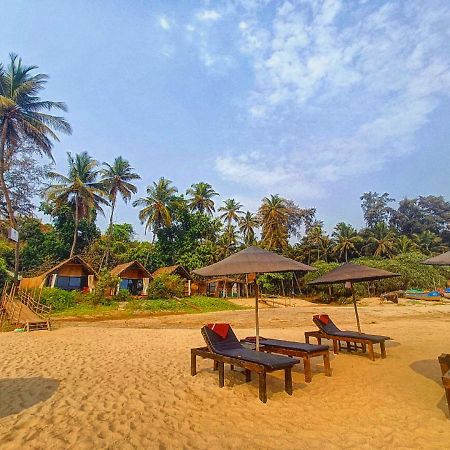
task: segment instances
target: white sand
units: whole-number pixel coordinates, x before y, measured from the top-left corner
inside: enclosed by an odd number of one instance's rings
[[[231,321],[240,338],[253,333],[253,311],[236,311],[198,315],[180,315],[98,323],[70,324],[53,332],[15,333],[0,333],[0,449],[168,448],[235,449],[267,448],[272,449],[396,448],[447,449],[450,441],[450,427],[437,357],[442,352],[450,353],[450,305],[398,306],[394,304],[361,307],[363,331],[390,335],[394,340],[387,345],[388,359],[372,362],[365,356],[342,353],[332,358],[333,377],[324,377],[320,359],[314,363],[312,384],[305,385],[301,365],[294,370],[294,393],[291,398],[283,391],[283,372],[268,375],[268,404],[262,404],[258,399],[257,379],[246,385],[241,374],[227,370],[223,390],[218,387],[217,373],[211,370],[211,361],[199,360],[197,377],[190,377],[190,347],[203,345],[198,326],[211,321]],[[342,328],[355,328],[352,307],[314,307],[265,309],[261,311],[262,335],[303,341],[303,331],[313,329],[311,315],[326,310]]]

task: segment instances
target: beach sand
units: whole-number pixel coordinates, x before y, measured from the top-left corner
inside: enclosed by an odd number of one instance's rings
[[[198,360],[198,375],[190,377],[190,347],[204,345],[198,328],[203,324],[214,321],[231,323],[239,337],[253,335],[254,312],[250,310],[190,315],[177,315],[104,322],[61,322],[53,332],[0,333],[0,449],[97,449],[101,448],[192,449],[335,449],[342,448],[447,449],[450,441],[450,424],[436,356],[450,352],[450,305],[372,305],[359,308],[364,332],[391,335],[393,339],[387,346],[388,359],[372,362],[366,356],[343,353],[332,356],[333,377],[325,377],[320,358],[313,362],[313,383],[305,384],[301,364],[293,371],[294,393],[289,397],[284,391],[282,371],[268,375],[268,401],[265,405],[258,400],[257,377],[249,384],[244,383],[242,373],[226,371],[224,388],[218,388],[218,377],[209,360]],[[355,329],[353,308],[312,305],[261,310],[261,333],[265,336],[303,341],[303,332],[314,328],[311,321],[312,314],[326,312],[343,328]]]

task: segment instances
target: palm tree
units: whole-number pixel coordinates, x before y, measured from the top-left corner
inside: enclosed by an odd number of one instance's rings
[[[257,216],[249,211],[247,211],[244,216],[239,219],[239,230],[242,234],[244,238],[244,243],[248,246],[255,244],[255,228],[259,227],[259,222]]]
[[[396,247],[396,236],[393,230],[388,227],[385,222],[379,222],[371,229],[369,237],[367,247],[371,248],[374,256],[386,257],[390,257],[394,254]]]
[[[442,239],[437,235],[429,230],[425,230],[418,234],[413,234],[413,239],[418,247],[423,253],[428,254],[439,252],[443,250]]]
[[[229,228],[233,222],[238,222],[241,214],[244,212],[239,209],[243,206],[234,199],[231,198],[224,201],[224,206],[219,207],[218,211],[223,213],[219,216],[227,225]]]
[[[220,260],[231,255],[236,249],[239,243],[239,237],[235,225],[231,225],[226,227],[223,233],[220,237],[217,244],[217,255]]]
[[[323,259],[328,263],[329,255],[330,257],[333,253],[333,242],[331,238],[327,235],[323,234],[320,239],[320,248],[322,252]]]
[[[108,205],[109,203],[105,198],[106,194],[102,184],[97,180],[99,172],[98,167],[98,162],[91,157],[87,152],[78,153],[73,157],[68,151],[68,172],[67,176],[54,172],[49,172],[48,177],[57,183],[52,185],[47,188],[46,193],[47,199],[58,207],[69,204],[74,208],[74,227],[73,240],[70,255],[71,258],[75,251],[77,241],[79,222],[82,218],[91,218],[92,212],[94,210],[104,214],[101,205]]]
[[[107,163],[103,163],[104,168],[101,171],[102,178],[101,182],[108,195],[111,207],[111,211],[109,223],[108,234],[105,256],[105,263],[106,267],[108,264],[113,227],[113,219],[118,193],[126,204],[137,191],[137,187],[130,182],[141,178],[134,170],[131,166],[128,161],[119,156],[114,160],[112,165]]]
[[[51,115],[52,110],[68,111],[65,103],[42,100],[38,95],[44,88],[49,76],[42,74],[32,74],[38,66],[24,66],[21,59],[15,54],[10,54],[10,61],[6,69],[0,63],[0,187],[5,200],[10,226],[16,228],[16,219],[12,204],[10,191],[5,181],[5,173],[10,169],[13,162],[13,158],[17,151],[24,143],[31,144],[36,151],[51,157],[53,142],[59,140],[56,132],[71,134],[71,128],[68,122],[62,117]],[[17,281],[19,256],[19,247],[17,243],[15,258],[15,281]]]
[[[357,233],[356,229],[355,229],[349,224],[343,223],[345,222],[341,222],[336,225],[332,235],[335,243],[334,248],[334,252],[339,254],[339,258],[342,258],[343,254],[345,257],[345,262],[348,262],[348,255],[350,251],[357,252],[356,245],[361,241],[361,237]]]
[[[287,247],[289,210],[285,199],[277,195],[271,195],[270,198],[266,197],[263,200],[258,212],[262,229],[262,239],[265,245],[270,249],[275,249],[280,250]]]
[[[152,241],[153,242],[157,233],[161,228],[170,226],[172,223],[172,216],[170,208],[176,198],[175,195],[178,191],[176,187],[172,185],[172,181],[163,177],[158,180],[147,187],[147,196],[139,199],[133,202],[133,206],[143,206],[139,213],[139,218],[143,224],[145,221],[145,230],[151,228],[153,234]]]
[[[418,247],[417,245],[412,239],[405,235],[401,235],[397,240],[396,247],[398,253],[407,253],[417,249]]]
[[[321,260],[320,259],[320,251],[322,247],[323,238],[324,236],[322,228],[322,226],[318,225],[310,227],[306,236],[306,240],[312,249],[315,249],[317,253],[317,261]]]
[[[188,204],[189,208],[193,211],[197,210],[201,213],[206,213],[212,215],[215,210],[214,204],[213,197],[219,195],[212,187],[209,183],[200,182],[191,185],[190,189],[187,189],[186,194],[191,196],[188,200]]]

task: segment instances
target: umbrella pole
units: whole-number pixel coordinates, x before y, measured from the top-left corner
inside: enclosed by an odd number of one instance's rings
[[[358,330],[359,333],[361,333],[361,329],[359,316],[356,301],[354,289],[352,284],[352,294],[353,302],[356,318]]]
[[[255,318],[256,338],[256,351],[259,351],[260,346],[259,343],[259,303],[258,296],[259,296],[257,280],[257,276],[255,276],[254,286],[255,292]]]

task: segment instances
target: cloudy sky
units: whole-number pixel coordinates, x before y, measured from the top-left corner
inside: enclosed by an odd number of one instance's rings
[[[118,154],[128,158],[144,179],[139,185],[142,196],[146,185],[162,176],[172,179],[181,192],[196,181],[209,181],[223,198],[233,197],[254,211],[262,198],[274,192],[293,199],[303,206],[315,207],[329,230],[337,221],[346,220],[357,226],[362,224],[359,196],[366,191],[389,192],[394,199],[429,194],[450,196],[448,173],[450,163],[450,1],[446,0],[358,0],[296,0],[289,1],[237,0],[217,1],[83,0],[16,0],[2,2],[2,24],[0,44],[0,61],[6,61],[10,51],[18,53],[27,64],[35,64],[51,77],[45,96],[68,103],[73,134],[54,146],[57,169],[64,172],[66,152],[88,151],[100,161],[110,161]],[[120,205],[117,219],[135,224],[138,232],[143,233],[133,207]]]

